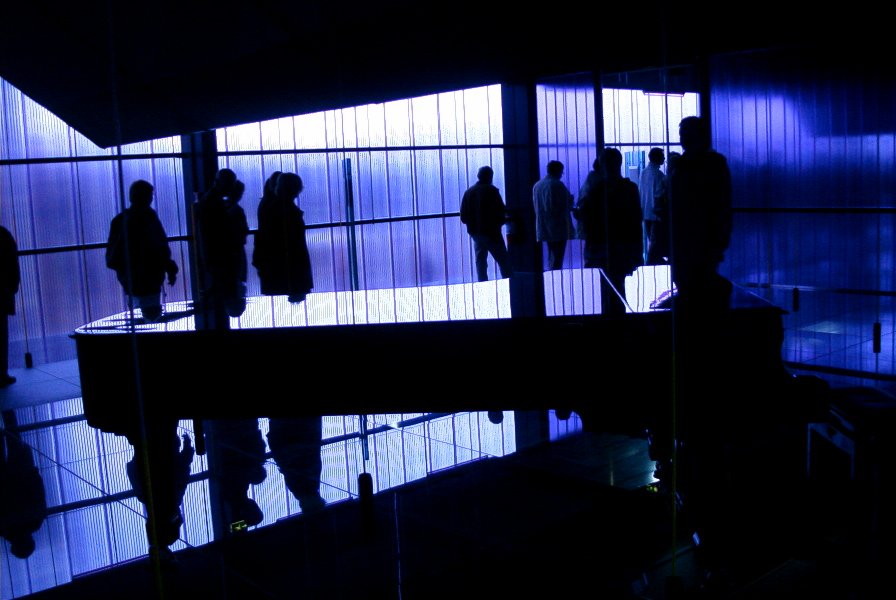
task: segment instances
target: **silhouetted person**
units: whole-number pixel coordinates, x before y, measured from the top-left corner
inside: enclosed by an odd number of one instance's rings
[[[673,151],[668,154],[665,182],[666,194],[655,198],[654,211],[656,220],[651,228],[648,240],[648,264],[668,264],[670,253],[669,202],[669,179],[676,163],[681,156],[678,152]]]
[[[170,285],[174,285],[179,269],[172,256],[165,231],[156,211],[151,208],[154,191],[153,185],[144,180],[137,180],[131,184],[129,191],[130,206],[114,217],[111,221],[105,258],[107,267],[115,271],[118,279],[129,299],[129,309],[140,308],[145,321],[157,321],[162,315],[161,295],[166,276]]]
[[[732,228],[732,192],[731,177],[726,158],[712,149],[708,124],[703,118],[691,116],[681,120],[679,127],[680,143],[684,151],[671,173],[669,179],[670,253],[671,274],[679,292],[673,306],[687,304],[703,308],[726,307],[731,291],[731,283],[716,272],[729,245]]]
[[[4,227],[0,227],[0,309],[3,313],[0,319],[0,341],[2,345],[4,373],[0,379],[0,388],[5,387],[15,382],[16,378],[9,374],[9,316],[15,314],[15,297],[19,290],[20,284],[20,269],[17,244],[15,239],[9,230]]]
[[[215,327],[225,328],[229,326],[227,319],[229,315],[228,307],[239,288],[240,253],[244,256],[244,237],[232,227],[228,211],[228,203],[238,181],[235,172],[227,167],[218,170],[211,188],[197,201],[196,208],[197,237],[200,262],[200,280],[202,284],[202,306],[205,315]]]
[[[261,484],[267,477],[265,466],[266,446],[260,430],[257,418],[240,418],[238,419],[217,419],[206,421],[206,436],[209,443],[209,471],[218,483],[225,522],[231,529],[258,525],[263,519],[264,515],[257,503],[247,495],[250,486]]]
[[[590,188],[594,186],[600,179],[603,176],[599,157],[596,156],[592,164],[592,168],[587,175],[585,181],[580,188],[573,213],[576,217],[575,225],[576,237],[581,240],[585,240],[585,234],[581,220],[578,219],[577,212],[581,204],[582,199],[587,195]]]
[[[547,166],[547,174],[533,186],[533,200],[535,212],[536,240],[547,244],[549,270],[562,269],[567,241],[573,231],[571,213],[573,206],[573,198],[567,187],[561,180],[565,167],[560,161],[550,160]]]
[[[665,154],[662,148],[652,147],[648,154],[648,163],[640,174],[638,185],[646,240],[646,264],[651,265],[665,264],[664,255],[659,252],[660,248],[650,241],[656,239],[655,229],[659,227],[660,215],[657,211],[657,207],[662,211],[667,192],[666,175],[662,172],[661,168],[665,161]]]
[[[255,249],[253,255],[253,264],[257,269],[263,295],[288,295],[288,301],[295,303],[302,302],[314,287],[309,253],[305,236],[304,212],[294,202],[303,189],[302,179],[296,174],[287,172],[279,175],[276,180],[274,194],[272,198],[264,197],[258,208],[258,227],[255,238]]]
[[[10,543],[10,552],[16,557],[22,559],[28,558],[35,551],[35,541],[33,535],[42,525],[48,514],[45,489],[40,473],[35,463],[31,448],[21,440],[17,434],[3,426],[0,430],[0,535]]]
[[[170,556],[169,546],[177,541],[181,527],[184,522],[181,507],[189,481],[191,466],[195,453],[191,439],[186,433],[178,437],[176,420],[153,420],[148,417],[145,429],[129,432],[128,439],[134,449],[134,455],[126,466],[126,472],[136,497],[147,509],[146,530],[151,553],[159,557]]]
[[[225,309],[229,317],[238,317],[245,311],[246,303],[248,265],[245,247],[249,232],[249,227],[245,211],[240,204],[245,190],[245,184],[241,181],[237,180],[234,184],[225,204],[228,227],[228,237],[230,245],[230,256],[232,260],[228,274],[228,284],[226,288]]]
[[[622,314],[626,313],[625,292],[625,280],[643,261],[642,215],[637,185],[629,179],[622,177],[622,154],[617,148],[607,148],[601,153],[600,162],[605,175],[591,187],[581,201],[577,214],[585,233],[584,264],[585,268],[599,268],[603,270],[601,281],[601,314]]]
[[[462,198],[460,210],[460,217],[473,241],[477,277],[479,282],[488,280],[487,258],[490,253],[498,265],[502,278],[509,278],[512,273],[510,259],[502,233],[502,228],[507,218],[506,207],[498,188],[492,184],[494,172],[490,166],[484,166],[479,169],[477,176],[478,181],[466,190]]]
[[[322,470],[321,448],[322,440],[322,418],[318,416],[288,418],[270,418],[267,438],[272,456],[283,476],[287,487],[299,501],[302,512],[309,513],[322,509],[326,503],[320,494],[320,481]]]

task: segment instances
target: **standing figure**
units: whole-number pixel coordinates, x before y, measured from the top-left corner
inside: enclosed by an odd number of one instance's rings
[[[228,232],[227,236],[229,256],[225,293],[225,309],[229,317],[238,317],[245,311],[246,305],[248,263],[245,248],[249,232],[248,221],[244,210],[240,204],[245,190],[245,184],[238,179],[233,185],[230,193],[225,202],[225,209]]]
[[[309,417],[270,417],[267,438],[272,457],[283,475],[286,486],[298,500],[303,513],[317,512],[327,504],[321,494],[322,458],[321,454],[323,420],[319,415]]]
[[[660,216],[666,195],[666,176],[660,169],[665,161],[665,155],[663,149],[658,147],[652,147],[648,154],[648,164],[640,174],[639,181],[640,202],[643,215],[644,231],[646,241],[646,264],[651,265],[665,264],[665,255],[660,253],[658,248],[651,240],[655,239],[655,229],[659,227]]]
[[[314,286],[309,253],[305,236],[305,224],[302,211],[294,202],[303,189],[303,182],[296,173],[281,173],[277,178],[273,197],[263,199],[258,208],[258,228],[256,233],[253,263],[258,272],[262,293],[266,295],[288,295],[289,302],[296,303],[302,302]]]
[[[671,276],[678,289],[677,296],[680,302],[718,307],[726,306],[732,288],[731,283],[716,272],[730,243],[732,227],[732,190],[731,177],[726,157],[712,149],[708,124],[703,118],[693,116],[682,119],[679,126],[680,143],[684,151],[669,177],[670,254]]]
[[[585,268],[599,268],[603,270],[601,281],[601,314],[622,314],[626,313],[625,280],[643,261],[642,215],[637,184],[622,176],[622,154],[617,148],[607,148],[602,152],[600,160],[605,176],[589,189],[577,212],[585,233],[584,264]]]
[[[573,197],[561,179],[564,169],[564,164],[556,160],[550,160],[547,166],[547,174],[533,186],[533,199],[535,212],[536,240],[547,244],[549,270],[556,270],[562,268],[567,242],[573,231],[571,212],[573,208]]]
[[[165,230],[156,212],[151,207],[154,191],[153,185],[144,180],[137,180],[131,184],[129,191],[130,206],[114,217],[111,222],[105,257],[106,266],[115,271],[118,279],[129,299],[129,308],[140,308],[145,322],[157,321],[162,315],[161,295],[166,275],[169,285],[174,285],[179,269],[172,257]]]
[[[585,234],[582,222],[579,218],[578,211],[581,206],[582,199],[587,195],[589,191],[603,176],[599,157],[596,156],[592,164],[592,168],[587,175],[585,181],[580,188],[573,214],[576,218],[575,224],[576,238],[581,240],[585,240]]]
[[[212,187],[195,204],[202,304],[206,319],[216,328],[224,328],[228,326],[227,317],[240,315],[229,315],[227,308],[228,302],[236,293],[238,287],[239,253],[242,249],[240,238],[232,229],[227,211],[227,203],[234,190],[238,180],[235,172],[228,168],[218,169]]]
[[[48,512],[45,487],[32,448],[23,441],[15,427],[16,423],[14,412],[9,410],[9,422],[6,416],[0,416],[0,535],[10,543],[10,554],[21,559],[28,558],[35,550],[34,534],[40,529],[46,519]]]
[[[502,278],[510,278],[512,271],[510,259],[502,233],[502,227],[507,219],[506,207],[497,187],[493,185],[493,169],[489,166],[484,166],[479,169],[477,176],[478,181],[466,190],[462,198],[460,213],[461,222],[465,224],[473,242],[477,277],[479,282],[488,280],[487,262],[489,252],[498,265]]]
[[[4,227],[0,227],[0,307],[3,313],[0,319],[0,334],[2,345],[4,372],[0,380],[0,389],[16,382],[16,378],[9,374],[9,316],[15,314],[15,297],[19,290],[20,284],[20,267],[16,240],[9,230]]]

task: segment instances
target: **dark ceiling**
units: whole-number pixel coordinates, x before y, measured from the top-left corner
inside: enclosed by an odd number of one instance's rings
[[[795,35],[782,18],[769,19],[753,9],[718,19],[669,12],[670,2],[652,11],[648,5],[599,4],[576,0],[530,5],[464,0],[437,5],[422,0],[322,1],[257,0],[250,2],[192,0],[147,2],[14,0],[6,3],[0,15],[0,76],[102,148],[247,122],[504,82],[524,82],[548,76],[594,70],[616,72],[692,63],[709,54],[789,43]]]

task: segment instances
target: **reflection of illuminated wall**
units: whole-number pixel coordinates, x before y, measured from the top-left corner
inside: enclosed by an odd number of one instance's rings
[[[147,555],[148,549],[143,505],[134,497],[124,467],[133,456],[133,449],[125,438],[88,427],[79,398],[15,410],[19,427],[24,427],[23,440],[35,450],[36,462],[45,486],[50,514],[35,535],[36,551],[25,561],[8,559],[8,544],[2,544],[5,586],[14,581],[18,592],[12,596],[4,586],[3,598],[21,596],[24,585],[30,594],[71,581],[73,577]],[[323,418],[323,465],[321,493],[329,504],[358,497],[358,474],[371,473],[376,493],[424,478],[429,474],[490,457],[504,456],[516,451],[514,412],[506,412],[501,425],[491,423],[484,412],[441,415],[411,414],[366,415],[367,461],[357,416],[329,416]],[[170,547],[174,551],[211,542],[213,528],[209,494],[207,455],[195,455],[191,470],[195,480],[188,486],[183,505],[185,521],[180,540]],[[287,490],[276,464],[268,459],[266,480],[248,491],[265,513],[262,527],[301,512],[294,496]],[[180,421],[180,432],[195,438],[191,421]],[[261,432],[267,434],[267,418],[259,421]],[[56,425],[46,425],[53,419],[60,420]]]

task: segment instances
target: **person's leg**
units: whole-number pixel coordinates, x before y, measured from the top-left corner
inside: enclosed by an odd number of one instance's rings
[[[553,241],[547,242],[548,248],[548,255],[549,269],[554,270],[561,269],[566,245],[566,240],[561,241]]]
[[[162,315],[162,308],[160,298],[160,294],[149,294],[151,295],[137,296],[136,299],[136,306],[140,308],[144,321],[149,322],[157,321]]]
[[[476,272],[478,281],[488,281],[487,262],[489,248],[487,236],[477,235],[472,235],[474,250]]]
[[[502,278],[509,278],[512,274],[512,268],[509,254],[503,238],[495,240],[491,240],[489,244],[489,251],[498,265]]]

